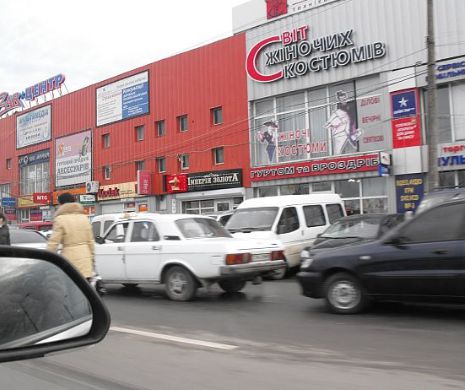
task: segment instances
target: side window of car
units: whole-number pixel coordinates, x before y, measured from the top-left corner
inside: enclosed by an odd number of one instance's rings
[[[153,223],[145,221],[140,222],[134,222],[132,231],[131,242],[144,242],[157,241],[159,240],[159,236]]]
[[[464,204],[453,204],[426,211],[421,214],[405,227],[399,233],[405,241],[410,243],[433,242],[455,240],[464,238],[463,226]]]
[[[114,243],[118,243],[125,242],[126,235],[129,224],[130,223],[127,222],[123,223],[119,223],[113,226],[106,236],[105,239],[109,241]]]
[[[92,223],[92,228],[94,236],[95,237],[101,236],[100,231],[101,222],[99,221]]]
[[[297,211],[295,207],[288,207],[283,210],[279,220],[277,228],[277,233],[282,234],[289,233],[299,229],[299,221]]]
[[[104,221],[103,230],[103,235],[113,223],[115,221],[111,220],[106,220],[108,221]]]
[[[305,217],[307,227],[312,227],[321,226],[326,224],[325,215],[324,217],[323,207],[319,205],[313,205],[309,206],[304,206],[303,209]]]
[[[326,207],[327,212],[330,225],[331,223],[332,225],[335,221],[344,216],[343,210],[341,205],[339,204],[330,204],[326,205]]]

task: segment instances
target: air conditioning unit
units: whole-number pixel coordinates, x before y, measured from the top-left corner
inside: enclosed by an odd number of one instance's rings
[[[86,193],[89,194],[94,194],[98,193],[99,189],[99,182],[97,181],[89,181],[87,182],[86,183]]]

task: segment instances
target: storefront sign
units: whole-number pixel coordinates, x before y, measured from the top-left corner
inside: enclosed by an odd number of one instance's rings
[[[96,90],[97,121],[97,126],[100,126],[122,120],[142,115],[149,112],[149,88],[148,71],[146,71],[101,87]]]
[[[393,148],[400,148],[417,146],[421,145],[421,123],[418,104],[418,93],[416,89],[412,89],[391,93],[391,113],[392,119],[391,123],[392,127]]]
[[[16,147],[17,149],[47,141],[51,139],[51,106],[49,105],[18,116],[17,115],[16,126]]]
[[[203,191],[229,188],[242,187],[242,168],[237,170],[226,170],[209,172],[205,172],[190,174],[188,176],[188,192],[199,191]]]
[[[171,193],[183,192],[187,192],[188,190],[188,179],[186,174],[177,174],[173,175],[165,175],[166,192]]]
[[[457,169],[463,169],[465,166],[465,143],[449,143],[447,144],[442,144],[438,145],[438,165],[440,170],[448,170],[456,168]]]
[[[137,193],[141,195],[150,195],[152,192],[152,175],[150,171],[144,171],[138,170],[137,173]]]
[[[141,212],[147,212],[148,210],[148,204],[144,203],[140,204],[138,204],[138,211]]]
[[[85,205],[83,206],[84,212],[87,216],[94,216],[96,213],[96,207],[94,206],[89,206]]]
[[[417,94],[416,90],[410,90],[404,91],[391,93],[392,118],[401,118],[405,117],[416,116],[417,112]]]
[[[424,194],[424,178],[423,174],[412,174],[410,175],[404,175],[396,176],[395,186],[396,184],[397,210],[398,213],[404,213],[407,211],[415,211],[418,206],[419,205]]]
[[[16,198],[10,197],[3,197],[1,200],[1,206],[4,207],[12,207],[12,208],[16,207]]]
[[[42,210],[36,210],[32,209],[31,211],[30,209],[30,221],[42,221]]]
[[[17,199],[17,208],[29,208],[38,206],[33,202],[32,195],[30,196],[22,196]]]
[[[51,193],[33,193],[33,202],[36,204],[50,204],[51,200],[52,202],[52,197]]]
[[[41,163],[48,162],[50,159],[50,152],[47,148],[47,150],[44,150],[25,155],[19,157],[18,161],[20,167],[23,167],[35,164],[39,164]]]
[[[389,131],[389,121],[388,116],[389,112],[385,111],[385,107],[388,103],[386,98],[382,95],[373,95],[369,96],[358,97],[357,102],[358,128],[360,132],[359,141],[360,146],[359,151],[366,152],[376,150],[382,150],[389,147],[386,132]]]
[[[266,0],[267,10],[267,19],[271,19],[282,15],[291,14],[304,11],[322,6],[340,0]]]
[[[92,130],[86,131],[56,139],[55,144],[56,161],[55,162],[55,179],[56,187],[69,186],[86,182],[92,180]]]
[[[449,82],[465,78],[465,59],[457,59],[443,63],[437,65],[436,70],[436,80],[439,82]]]
[[[91,205],[95,204],[96,200],[96,196],[95,195],[83,194],[81,195],[79,195],[79,203],[83,204],[84,205]]]
[[[251,169],[250,174],[251,181],[255,182],[262,181],[291,178],[337,174],[376,171],[378,170],[379,160],[380,160],[379,153],[371,153],[371,154],[347,156],[336,158],[314,160],[297,163],[282,165],[263,167],[264,168]]]
[[[288,31],[283,31],[278,35],[269,36],[255,44],[248,53],[246,61],[246,70],[251,79],[258,82],[272,82],[283,79],[291,79],[318,72],[325,71],[353,64],[375,60],[386,56],[386,48],[384,43],[378,42],[357,46],[353,39],[353,30],[348,30],[320,37],[310,37],[311,29],[307,24]]]
[[[8,221],[16,221],[17,219],[16,213],[16,209],[14,208],[4,208],[3,211]]]
[[[137,197],[139,196],[136,191],[136,182],[128,182],[124,183],[120,183],[112,185],[101,186],[97,195],[98,200],[106,200],[121,199]]]
[[[31,101],[38,97],[54,90],[59,89],[65,80],[65,76],[63,74],[59,74],[47,80],[43,81],[25,89],[25,91],[21,92],[17,92],[11,95],[5,92],[0,93],[0,117],[9,112],[13,110],[23,108],[23,104],[22,100],[26,100]]]

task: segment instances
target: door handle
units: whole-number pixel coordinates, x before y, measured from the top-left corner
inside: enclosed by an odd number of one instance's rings
[[[449,252],[445,249],[437,249],[432,251],[434,252],[432,253],[440,255],[442,254],[446,254]]]
[[[124,247],[120,246],[118,246],[117,249],[119,251],[123,251],[124,249]]]
[[[161,246],[152,246],[152,250],[153,250],[157,251],[161,249]]]

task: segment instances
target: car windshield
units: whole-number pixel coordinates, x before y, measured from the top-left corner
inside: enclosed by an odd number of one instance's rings
[[[259,208],[251,208],[237,209],[226,224],[226,228],[232,233],[244,231],[261,230],[266,231],[271,229],[278,212],[278,207],[263,207]]]
[[[212,219],[206,218],[185,218],[174,221],[184,237],[189,239],[198,238],[212,238],[227,237],[231,237],[230,233],[225,229],[216,221]]]
[[[46,243],[47,239],[42,235],[36,231],[33,231],[25,229],[10,229],[10,239],[12,244],[16,244],[37,243]]]
[[[320,237],[327,238],[373,238],[377,237],[381,220],[381,217],[377,218],[373,217],[367,218],[350,219],[342,219],[337,221],[326,230]]]

